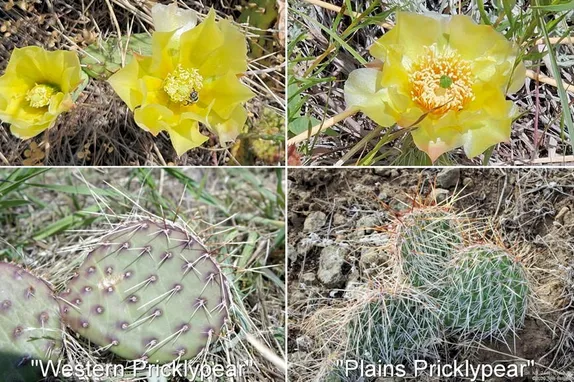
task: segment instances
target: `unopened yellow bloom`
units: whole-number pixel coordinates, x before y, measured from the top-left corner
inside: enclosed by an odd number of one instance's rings
[[[370,48],[370,53],[383,62],[382,70],[368,68],[352,71],[345,85],[345,96],[348,107],[356,107],[382,126],[412,127],[413,140],[419,149],[427,153],[433,162],[445,152],[462,146],[468,158],[479,155],[492,145],[509,140],[512,120],[516,113],[513,103],[506,100],[506,94],[519,90],[524,83],[525,69],[522,63],[516,65],[517,52],[510,42],[490,26],[475,24],[470,17],[460,15],[449,17],[434,15],[429,16],[410,13],[398,13],[396,26],[382,37]]]
[[[72,93],[81,82],[81,69],[79,59],[75,53],[67,51],[48,51],[35,46],[17,48],[13,51],[4,75],[0,77],[0,120],[11,125],[11,133],[22,139],[27,139],[37,135],[53,126],[59,114],[69,110],[73,106]]]
[[[199,122],[205,126],[218,136],[221,142],[233,141],[241,131],[248,116],[242,104],[255,95],[238,79],[247,68],[245,36],[227,20],[215,21],[215,13],[212,9],[205,20],[197,26],[182,33],[179,27],[175,30],[164,32],[155,31],[152,36],[153,53],[150,57],[135,56],[128,65],[114,74],[108,80],[116,92],[134,113],[135,122],[142,128],[156,135],[161,131],[167,131],[178,156],[208,140],[199,130]]]

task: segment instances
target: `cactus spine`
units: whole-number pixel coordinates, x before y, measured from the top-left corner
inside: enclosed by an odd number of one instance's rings
[[[423,209],[414,211],[404,216],[398,226],[397,243],[398,251],[400,255],[402,272],[414,287],[435,289],[445,280],[445,270],[453,255],[457,246],[463,242],[458,225],[458,219],[454,214],[438,209]]]
[[[349,346],[359,358],[374,362],[380,362],[388,364],[395,364],[399,363],[412,364],[413,360],[429,357],[436,357],[438,344],[442,338],[437,307],[431,299],[426,295],[410,289],[405,289],[394,291],[384,291],[371,296],[350,324],[349,329]]]
[[[509,332],[513,332],[523,324],[527,307],[528,285],[522,265],[503,249],[490,245],[478,245],[464,249],[456,258],[449,270],[449,281],[442,297],[444,322],[453,333],[463,335],[470,335],[478,339],[491,338],[502,339]]]

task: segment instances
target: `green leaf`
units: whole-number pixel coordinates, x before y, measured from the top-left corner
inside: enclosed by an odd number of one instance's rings
[[[0,184],[0,198],[4,197],[11,192],[16,190],[24,186],[26,181],[39,175],[51,169],[47,168],[32,169],[28,168],[21,168],[14,171],[4,180]]]
[[[539,25],[543,33],[546,43],[549,48],[548,50],[551,67],[552,76],[557,80],[557,88],[563,111],[562,114],[564,123],[567,129],[567,133],[570,139],[572,148],[574,151],[574,143],[572,140],[572,134],[574,134],[574,123],[570,108],[569,99],[564,88],[561,76],[561,72],[556,61],[556,54],[552,46],[549,42],[548,30],[543,17],[538,14]]]
[[[303,116],[304,117],[299,117],[290,122],[288,126],[290,132],[296,135],[304,132],[309,130],[314,126],[320,123],[320,121],[313,117]]]
[[[21,199],[15,199],[11,200],[1,200],[0,203],[0,209],[3,209],[12,207],[16,207],[24,205],[31,204],[31,202],[27,200]]]
[[[100,206],[94,205],[81,211],[76,212],[59,220],[36,232],[33,236],[33,240],[42,240],[65,230],[71,229],[83,226],[89,226],[92,222],[98,218],[98,216],[94,214],[100,211]]]
[[[533,6],[532,8],[541,10],[545,11],[558,12],[565,11],[569,11],[574,9],[574,0],[571,0],[567,3],[562,3],[549,5],[541,6]]]

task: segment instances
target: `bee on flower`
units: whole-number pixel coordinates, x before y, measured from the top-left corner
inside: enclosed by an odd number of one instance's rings
[[[200,123],[219,137],[220,142],[234,141],[245,124],[248,115],[242,103],[252,98],[255,94],[239,80],[247,68],[247,50],[245,36],[228,20],[216,21],[213,8],[204,21],[196,25],[197,17],[193,11],[180,9],[173,3],[168,6],[157,4],[152,8],[152,16],[156,30],[152,35],[152,56],[135,55],[129,63],[110,77],[108,81],[120,97],[134,113],[134,118],[137,125],[155,135],[162,131],[167,132],[178,155],[203,144],[209,138],[200,132]]]

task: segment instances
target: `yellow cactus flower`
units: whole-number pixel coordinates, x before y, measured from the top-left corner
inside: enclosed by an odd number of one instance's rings
[[[57,119],[58,115],[68,110],[73,106],[72,93],[81,83],[81,69],[79,59],[75,53],[67,51],[48,51],[35,46],[17,48],[13,51],[5,72],[0,78],[0,121],[11,124],[11,130],[12,134],[22,139],[31,138],[52,127]]]
[[[351,73],[345,85],[345,98],[348,107],[356,107],[380,125],[389,126],[396,124],[403,128],[412,127],[412,136],[416,146],[427,154],[433,162],[443,153],[462,146],[467,156],[471,158],[482,153],[490,146],[509,140],[512,120],[516,113],[513,103],[506,100],[506,94],[515,92],[522,87],[525,77],[525,67],[521,62],[517,64],[517,51],[507,39],[490,26],[476,24],[467,16],[459,15],[448,17],[437,15],[424,15],[409,13],[398,13],[395,27],[376,41],[370,49],[372,55],[383,62],[382,70],[370,68],[358,69]]]
[[[120,97],[134,113],[135,122],[143,129],[156,135],[161,131],[168,132],[177,154],[181,155],[190,149],[201,146],[208,138],[199,131],[200,122],[218,136],[221,142],[233,141],[241,131],[247,118],[247,114],[242,104],[254,96],[253,92],[238,79],[247,68],[245,36],[227,20],[215,21],[215,13],[212,8],[205,20],[192,29],[186,30],[175,38],[179,29],[161,32],[155,31],[152,36],[152,56],[136,56],[123,68],[110,77],[108,81]],[[175,25],[183,25],[180,21]]]

